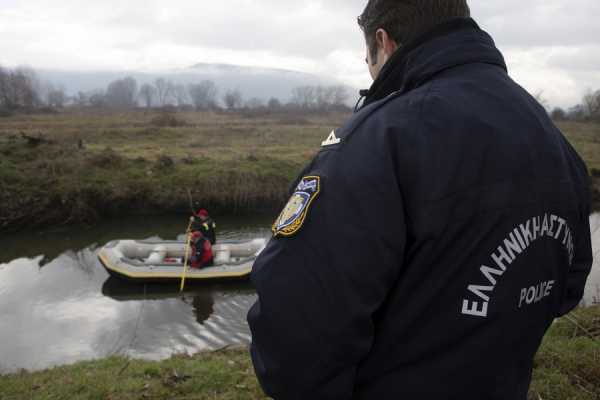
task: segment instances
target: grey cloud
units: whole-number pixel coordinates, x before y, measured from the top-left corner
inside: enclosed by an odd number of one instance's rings
[[[566,46],[596,44],[600,43],[600,3],[596,0],[530,0],[526,1],[518,0],[493,1],[487,0],[471,0],[471,5],[473,16],[482,26],[493,34],[501,46]]]
[[[269,60],[285,60],[285,68],[294,68],[295,60],[324,72],[361,86],[369,82],[367,73],[361,64],[364,41],[355,19],[362,11],[368,0],[311,0],[307,1],[269,0],[223,0],[216,2],[181,0],[172,3],[156,0],[141,0],[89,2],[66,0],[55,2],[48,0],[0,0],[0,52],[5,63],[34,62],[36,67],[45,67],[44,61],[53,67],[70,68],[102,62],[106,65],[137,67],[136,60],[146,60],[152,65],[157,50],[174,49],[167,60],[160,60],[162,65],[171,63],[173,67],[185,67],[180,60],[198,57],[194,62],[201,62],[215,54],[221,54],[218,62],[239,63],[236,54],[248,61],[248,54],[267,55]],[[549,102],[565,106],[578,99],[587,87],[600,87],[600,78],[596,72],[600,64],[600,1],[593,0],[470,0],[473,17],[493,36],[510,63],[517,66],[519,82],[533,92],[543,89],[541,75],[552,76],[560,88],[572,88],[568,96],[550,91]],[[257,60],[257,64],[265,65],[265,60]],[[529,51],[533,56],[522,56]]]
[[[566,49],[562,49],[562,51],[558,51],[549,58],[549,65],[553,67],[580,72],[600,72],[600,44],[595,45],[584,46]]]

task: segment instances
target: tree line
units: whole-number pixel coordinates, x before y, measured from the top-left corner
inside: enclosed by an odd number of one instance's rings
[[[600,122],[600,90],[593,91],[589,89],[583,97],[581,103],[574,106],[566,110],[559,107],[553,109],[550,114],[554,120],[565,120],[588,121],[596,121]]]
[[[105,89],[99,89],[88,92],[79,92],[73,96],[68,96],[63,87],[55,87],[49,83],[41,81],[33,69],[19,68],[11,70],[0,67],[0,109],[12,111],[21,109],[28,110],[35,110],[45,107],[57,108],[74,107],[86,107],[116,109],[152,108],[175,107],[179,109],[212,110],[225,109],[229,110],[258,109],[270,110],[289,109],[298,109],[324,111],[337,110],[346,110],[349,97],[346,87],[340,85],[332,86],[304,86],[293,89],[290,100],[284,104],[280,99],[272,98],[266,101],[256,97],[246,99],[240,89],[231,89],[221,93],[215,82],[208,80],[186,85],[163,78],[158,78],[151,82],[140,85],[134,77],[126,77],[110,82]]]
[[[50,83],[41,81],[33,70],[28,68],[6,69],[0,66],[0,110],[10,110],[23,109],[34,110],[45,106],[56,107],[62,107],[67,99],[63,88],[56,88]]]
[[[117,109],[152,108],[175,107],[179,109],[212,110],[294,110],[317,111],[346,110],[350,96],[346,87],[339,85],[328,86],[310,85],[293,88],[289,101],[285,102],[273,97],[266,101],[256,97],[246,99],[240,89],[231,89],[221,93],[215,82],[208,80],[186,85],[163,78],[158,78],[151,82],[140,85],[134,77],[126,77],[110,82],[106,88],[87,92],[79,92],[73,96],[67,96],[65,89],[39,79],[35,71],[29,68],[6,69],[0,66],[0,111],[11,111],[20,110],[33,111],[45,108],[58,109],[66,107],[84,107]],[[589,90],[583,97],[580,103],[568,109],[554,108],[549,114],[556,120],[587,120],[600,121],[600,90]],[[540,92],[536,97],[546,107]]]

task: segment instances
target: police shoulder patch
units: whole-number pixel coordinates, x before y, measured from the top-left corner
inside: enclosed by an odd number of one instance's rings
[[[303,225],[306,219],[310,207],[320,192],[321,188],[320,176],[307,176],[302,178],[284,209],[275,222],[272,228],[273,233],[275,237],[281,236],[285,237],[289,237],[297,233]]]

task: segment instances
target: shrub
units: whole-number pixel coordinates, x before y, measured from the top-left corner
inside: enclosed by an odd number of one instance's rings
[[[185,126],[188,124],[182,120],[177,118],[175,114],[169,113],[164,112],[157,116],[152,119],[151,122],[152,125],[158,127],[180,127]]]
[[[156,169],[161,170],[165,170],[172,169],[175,165],[175,163],[173,159],[169,156],[165,155],[161,155],[156,162],[155,167],[156,165]]]

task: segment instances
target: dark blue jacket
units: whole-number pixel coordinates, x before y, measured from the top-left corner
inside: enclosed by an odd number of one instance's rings
[[[257,375],[266,393],[277,400],[357,399],[374,400],[397,399],[526,400],[534,356],[551,321],[578,305],[592,262],[589,220],[590,205],[587,168],[538,103],[508,76],[503,58],[491,38],[470,19],[457,19],[439,26],[393,56],[369,91],[365,106],[324,141],[322,150],[293,185],[292,199],[274,226],[275,236],[256,262],[251,276],[260,298],[247,315],[253,337],[251,352]]]

